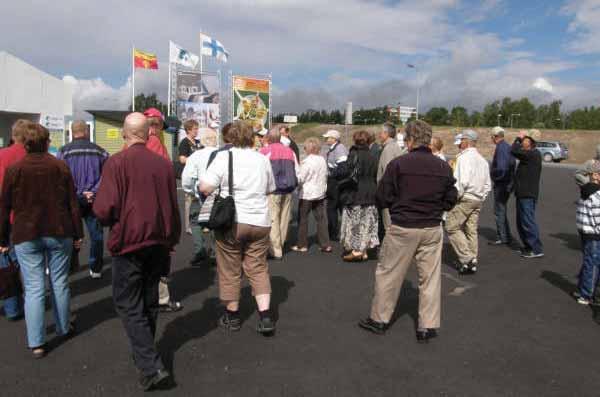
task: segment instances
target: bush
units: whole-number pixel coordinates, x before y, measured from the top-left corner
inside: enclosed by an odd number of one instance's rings
[[[545,123],[541,122],[536,122],[538,123],[533,124],[533,128],[536,129],[545,129],[546,127]]]

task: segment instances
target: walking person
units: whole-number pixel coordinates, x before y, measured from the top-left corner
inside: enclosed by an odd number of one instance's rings
[[[45,298],[45,272],[47,267],[49,273],[51,294],[54,311],[56,334],[61,337],[73,336],[74,330],[70,321],[70,291],[68,280],[72,250],[81,247],[83,235],[79,206],[71,173],[67,165],[48,153],[50,138],[49,131],[39,124],[29,123],[25,127],[24,144],[27,154],[24,158],[7,169],[3,180],[0,216],[0,252],[8,252],[11,241],[14,245],[23,278],[25,290],[25,314],[28,344],[35,358],[40,358],[46,355]]]
[[[76,120],[71,124],[72,142],[64,146],[58,151],[57,158],[65,161],[69,167],[73,176],[80,207],[80,214],[88,230],[90,238],[90,248],[88,264],[90,277],[95,280],[101,278],[104,258],[104,242],[103,229],[93,213],[92,208],[101,178],[103,166],[109,155],[103,148],[91,142],[87,124],[81,120]]]
[[[208,264],[214,249],[214,243],[211,231],[205,228],[206,225],[201,223],[198,219],[198,215],[203,204],[198,189],[198,184],[202,175],[206,172],[210,158],[217,150],[217,135],[216,131],[206,128],[200,139],[203,148],[194,152],[187,160],[185,167],[182,174],[182,187],[187,196],[195,196],[190,209],[192,234],[194,245],[194,251],[193,256],[190,262],[191,266],[202,266]]]
[[[515,176],[515,192],[517,208],[517,225],[518,231],[522,244],[520,251],[522,257],[526,259],[531,259],[540,258],[544,256],[542,243],[539,236],[539,229],[536,219],[536,208],[539,197],[539,187],[541,178],[542,166],[542,158],[540,153],[536,148],[536,143],[541,137],[540,131],[535,130],[521,131],[513,144],[511,153],[519,162]]]
[[[277,189],[270,161],[263,155],[254,150],[254,133],[243,121],[235,121],[232,126],[230,132],[234,146],[228,151],[219,153],[200,180],[200,192],[207,196],[218,190],[221,197],[228,197],[230,193],[229,184],[232,184],[236,215],[235,223],[230,230],[215,231],[220,298],[226,309],[220,320],[220,325],[230,331],[239,331],[242,325],[239,310],[241,291],[242,273],[248,278],[258,308],[259,320],[257,332],[268,335],[274,333],[276,327],[270,310],[271,294],[271,285],[267,257],[271,224],[268,195]],[[232,175],[232,182],[229,176],[230,168]]]
[[[266,136],[266,144],[259,152],[266,156],[270,161],[276,185],[276,189],[269,197],[270,209],[272,221],[270,236],[271,243],[270,254],[273,259],[281,260],[283,256],[283,251],[287,238],[291,215],[292,203],[292,194],[298,185],[298,164],[297,159],[292,150],[281,143],[281,137],[278,130],[273,129]]]
[[[324,155],[328,168],[327,193],[327,212],[329,235],[330,241],[339,241],[339,225],[338,221],[340,212],[342,207],[339,198],[338,182],[336,172],[338,167],[348,159],[348,151],[344,145],[340,142],[341,136],[340,132],[333,130],[329,130],[323,136],[328,146],[326,153]]]
[[[12,125],[11,133],[12,145],[6,148],[0,149],[0,193],[2,188],[5,174],[9,167],[23,159],[27,153],[23,144],[26,132],[28,127],[31,122],[23,119],[19,119]],[[4,299],[3,304],[4,314],[7,320],[12,321],[19,321],[23,316],[23,297],[20,294]],[[4,268],[9,267],[11,261],[14,263],[18,263],[16,255],[14,251],[14,247],[11,243],[9,251],[5,254],[0,255],[0,268]],[[7,240],[10,241],[10,235]]]
[[[497,231],[497,239],[488,244],[497,246],[502,245],[508,246],[512,244],[513,240],[507,215],[507,205],[514,186],[514,176],[516,165],[516,161],[511,152],[511,147],[505,140],[505,131],[500,127],[494,127],[492,131],[492,141],[496,147],[493,158],[491,170],[491,178],[493,183],[494,205],[494,209]]]
[[[308,252],[308,217],[311,211],[317,225],[317,240],[321,251],[327,253],[332,252],[328,234],[328,227],[325,201],[327,188],[327,179],[328,169],[324,158],[319,155],[321,148],[320,141],[316,138],[308,138],[304,144],[304,149],[307,156],[301,161],[299,172],[299,215],[298,238],[297,244],[291,248],[295,252]]]
[[[478,262],[478,235],[479,217],[483,203],[491,190],[491,184],[489,164],[476,148],[478,136],[474,130],[465,130],[454,139],[460,151],[456,158],[454,176],[458,193],[458,202],[447,215],[445,226],[449,239],[458,259],[456,267],[460,274],[472,274],[477,272]]]
[[[353,136],[354,144],[351,149],[348,158],[339,174],[340,201],[343,206],[341,232],[341,242],[346,253],[343,258],[346,262],[356,262],[368,260],[367,250],[373,249],[379,246],[378,223],[378,213],[375,201],[375,194],[377,187],[376,177],[377,173],[377,158],[373,156],[369,149],[368,142],[368,133],[364,131],[356,131]]]
[[[159,281],[161,276],[168,273],[170,264],[170,253],[179,242],[181,227],[174,170],[171,163],[148,149],[146,145],[149,135],[149,122],[142,113],[131,113],[126,117],[123,127],[123,136],[129,148],[111,157],[105,165],[99,189],[93,207],[94,212],[101,223],[110,228],[108,247],[113,257],[112,272],[112,285],[115,308],[124,325],[133,353],[133,360],[141,375],[139,384],[146,391],[166,384],[170,377],[156,349],[154,341],[159,309]]]
[[[201,142],[197,141],[199,129],[199,123],[195,120],[188,120],[183,123],[183,127],[186,133],[186,137],[181,141],[178,147],[178,158],[180,169],[183,170],[189,157],[198,150],[202,149]],[[192,230],[190,220],[190,208],[196,199],[195,195],[185,192],[184,197],[184,229],[188,235],[192,235]]]
[[[370,316],[358,324],[361,328],[377,334],[385,334],[392,319],[409,266],[415,261],[419,277],[419,299],[417,341],[423,343],[436,336],[440,325],[441,301],[441,276],[443,237],[443,231],[441,225],[443,213],[452,209],[457,200],[457,192],[452,171],[448,164],[433,155],[429,146],[431,141],[432,131],[430,126],[422,121],[412,121],[406,125],[405,138],[409,153],[394,160],[389,164],[382,180],[377,189],[377,203],[380,208],[388,208],[393,222],[386,234],[381,250],[375,274],[374,294]]]
[[[387,167],[391,161],[406,153],[396,142],[397,130],[396,126],[391,123],[384,123],[379,134],[379,140],[382,148],[378,163],[376,180],[378,185],[379,184],[385,173]],[[381,239],[385,235],[385,231],[391,224],[391,217],[390,219],[389,209],[385,208],[381,210],[381,220],[383,224],[383,230],[380,235]]]
[[[580,187],[581,196],[577,203],[576,220],[577,228],[581,238],[582,246],[583,261],[579,275],[579,279],[576,292],[575,291],[574,296],[579,304],[588,305],[592,303],[595,292],[598,287],[600,279],[600,161],[592,159],[586,175],[590,181]]]

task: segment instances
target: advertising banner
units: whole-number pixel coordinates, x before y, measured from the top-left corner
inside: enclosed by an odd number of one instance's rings
[[[201,73],[197,71],[178,71],[175,79],[176,89],[176,116],[183,122],[192,119],[199,122],[201,128],[209,127],[218,130],[221,124],[220,107],[220,84],[219,77],[215,74]]]
[[[233,76],[233,120],[244,120],[251,124],[255,132],[270,127],[270,87],[271,83],[269,80],[238,76]]]

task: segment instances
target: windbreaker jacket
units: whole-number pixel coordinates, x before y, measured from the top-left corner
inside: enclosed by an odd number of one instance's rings
[[[276,190],[273,194],[281,195],[291,193],[295,190],[298,185],[298,165],[296,157],[292,149],[280,143],[274,143],[260,149],[260,153],[264,155],[270,160],[275,181],[276,186]]]
[[[454,172],[454,177],[456,180],[456,187],[458,191],[458,196],[459,200],[484,201],[487,197],[491,190],[491,183],[489,167],[488,163],[475,148],[469,148],[459,153],[456,159],[456,164]]]
[[[104,149],[84,138],[72,140],[74,141],[62,147],[57,154],[57,158],[65,161],[69,167],[74,180],[77,195],[80,200],[83,196],[83,192],[90,192],[97,193],[101,177],[103,166],[109,155]]]
[[[516,161],[511,152],[511,146],[504,140],[499,143],[496,146],[492,163],[491,172],[491,178],[494,184],[494,185],[511,186],[514,181],[514,176],[516,165]]]
[[[539,190],[542,168],[542,158],[540,152],[534,148],[530,150],[524,150],[522,147],[522,140],[518,137],[514,143],[512,149],[512,154],[520,161],[515,175],[515,197],[522,199],[532,199],[537,200],[539,196]]]

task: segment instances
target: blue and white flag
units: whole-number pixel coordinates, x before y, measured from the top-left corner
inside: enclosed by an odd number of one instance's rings
[[[195,68],[199,61],[199,56],[193,54],[174,43],[170,40],[170,62],[173,63],[179,64],[183,66],[191,68]]]
[[[218,60],[224,62],[228,62],[229,53],[220,42],[206,35],[202,34],[200,35],[201,47],[201,55],[206,56],[214,57]]]

